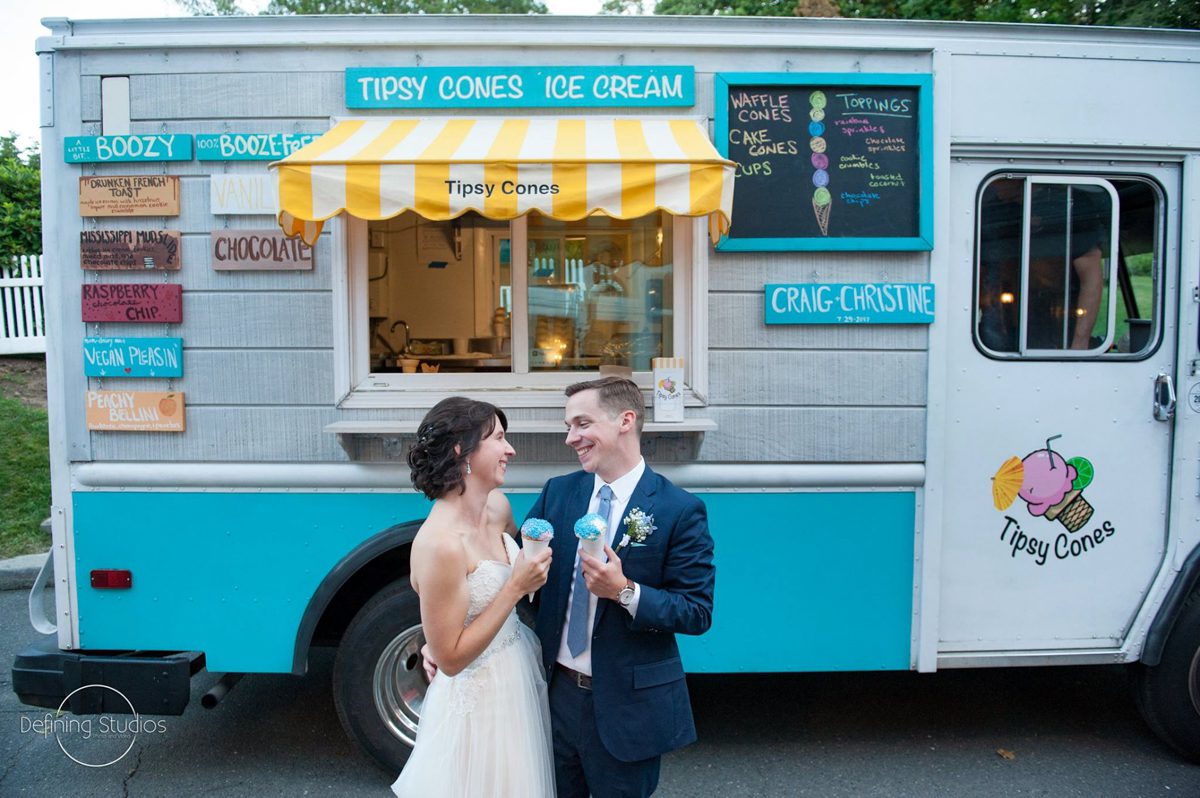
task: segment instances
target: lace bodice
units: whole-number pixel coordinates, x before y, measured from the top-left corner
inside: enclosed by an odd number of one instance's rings
[[[491,560],[482,560],[475,569],[467,578],[469,589],[469,604],[465,625],[469,625],[479,614],[491,604],[511,574],[511,563],[515,558],[519,550],[515,541],[510,535],[504,534],[503,539],[508,562],[502,562]]]
[[[451,713],[466,714],[473,710],[489,669],[491,658],[517,641],[521,634],[521,625],[514,608],[485,650],[459,674],[451,679],[455,685],[451,692],[450,705]],[[469,592],[469,607],[464,626],[469,626],[493,601],[511,574],[511,564],[519,551],[516,543],[510,535],[503,535],[508,563],[483,559],[467,577]]]

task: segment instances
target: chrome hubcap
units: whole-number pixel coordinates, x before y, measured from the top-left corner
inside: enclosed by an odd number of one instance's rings
[[[421,626],[417,625],[405,630],[395,637],[384,650],[376,663],[373,682],[374,701],[380,717],[393,734],[409,746],[414,745],[420,713],[428,685],[424,673],[420,650],[426,641]]]

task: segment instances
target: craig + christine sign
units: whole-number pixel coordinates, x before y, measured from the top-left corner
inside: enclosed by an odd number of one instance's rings
[[[394,67],[348,68],[345,72],[345,92],[347,108],[403,108],[631,107],[679,106],[688,107],[694,105],[694,68],[690,66],[607,66],[515,67]]]
[[[934,287],[932,283],[809,283],[805,284],[767,284],[764,290],[765,324],[929,324],[934,320]]]

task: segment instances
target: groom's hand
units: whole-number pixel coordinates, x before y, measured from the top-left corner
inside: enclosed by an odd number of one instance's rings
[[[607,564],[581,551],[580,554],[586,586],[590,592],[598,597],[617,601],[621,590],[626,586],[627,580],[623,573],[621,561],[611,547],[605,544],[605,552],[608,558]]]

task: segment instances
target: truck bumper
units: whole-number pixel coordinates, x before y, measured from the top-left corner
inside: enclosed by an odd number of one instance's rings
[[[128,699],[128,704],[110,690],[84,690],[72,695],[65,708],[75,714],[129,714],[130,702],[138,714],[165,715],[181,715],[189,702],[191,677],[204,667],[204,654],[199,652],[115,651],[84,652],[64,651],[58,648],[56,634],[43,635],[16,655],[12,670],[12,689],[23,704],[57,710],[66,697],[79,687],[90,685],[102,685],[114,688]]]

